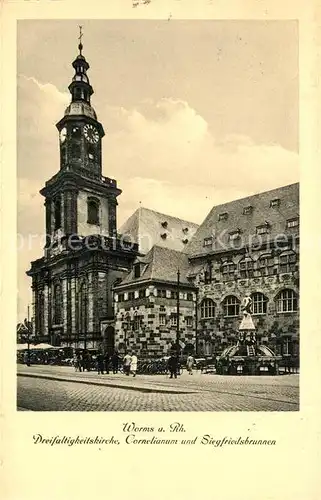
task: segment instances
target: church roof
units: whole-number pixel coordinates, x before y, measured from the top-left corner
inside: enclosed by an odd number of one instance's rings
[[[122,281],[117,287],[121,287],[125,285],[129,285],[147,281],[151,281],[173,283],[177,284],[177,271],[180,270],[180,284],[190,284],[187,278],[189,268],[188,257],[186,253],[154,245],[150,251],[143,257],[137,259],[132,270]],[[140,276],[135,279],[135,264],[140,264]]]
[[[296,183],[260,193],[216,206],[214,206],[187,246],[186,250],[190,257],[194,257],[244,247],[251,243],[255,244],[261,235],[261,241],[271,241],[279,235],[288,235],[287,221],[299,218],[299,183]],[[299,233],[299,225],[291,230],[291,235]],[[236,239],[233,241],[234,234]]]
[[[155,245],[179,251],[186,252],[186,248],[188,243],[191,239],[199,226],[194,223],[146,208],[140,206],[132,215],[121,227],[119,231],[122,235],[126,235],[130,240],[139,243],[140,253],[146,253]]]

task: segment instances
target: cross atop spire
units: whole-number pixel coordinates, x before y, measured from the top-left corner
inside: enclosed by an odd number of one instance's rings
[[[82,42],[83,33],[82,30],[83,26],[79,25],[79,38],[78,36],[79,43],[78,48],[80,52],[80,55],[82,55],[82,51],[83,47]]]

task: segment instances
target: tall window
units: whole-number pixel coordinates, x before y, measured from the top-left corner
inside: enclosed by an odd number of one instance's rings
[[[166,298],[166,289],[157,289],[157,297],[164,298]]]
[[[290,289],[286,289],[281,291],[277,297],[277,312],[279,313],[292,312],[296,312],[298,308],[298,302],[296,293],[292,290]]]
[[[89,198],[87,202],[88,220],[86,221],[90,224],[99,225],[99,200],[93,198]]]
[[[159,325],[161,326],[165,326],[166,324],[166,315],[164,314],[160,314],[159,317]]]
[[[252,304],[253,314],[266,314],[267,310],[267,304],[268,300],[266,296],[264,294],[257,292],[259,293],[253,293],[252,296]]]
[[[177,314],[173,315],[170,318],[170,326],[175,327],[177,326]]]
[[[57,198],[54,202],[54,229],[56,230],[60,228],[61,228],[61,202],[60,198]]]
[[[54,285],[54,324],[61,324],[62,322],[62,295],[61,284],[59,283]]]
[[[201,304],[201,318],[204,319],[210,318],[214,318],[215,314],[215,304],[213,300],[209,298],[207,298],[203,300]]]
[[[142,325],[142,317],[137,315],[135,317],[134,315],[133,326],[133,331],[139,331]]]
[[[235,275],[235,273],[236,265],[232,262],[225,262],[221,267],[221,271],[223,275],[223,279],[226,280],[233,279]]]
[[[248,278],[253,277],[253,262],[251,258],[244,258],[239,262],[239,266],[240,274],[241,278]]]
[[[38,299],[38,323],[37,327],[38,331],[37,333],[41,335],[45,334],[44,333],[44,293],[42,290],[39,292]]]
[[[271,275],[273,274],[274,266],[274,258],[269,254],[264,254],[259,258],[258,263],[258,267],[261,275],[263,276],[267,275]]]
[[[80,322],[80,332],[83,333],[87,332],[88,326],[88,297],[87,284],[83,282],[80,288],[79,299]]]
[[[223,304],[224,308],[224,315],[225,317],[229,317],[238,316],[239,314],[240,307],[240,303],[236,296],[229,296],[227,297],[226,297]]]
[[[279,257],[279,269],[280,273],[286,273],[291,272],[295,270],[296,259],[296,255],[295,252],[291,251],[287,251],[282,253]]]

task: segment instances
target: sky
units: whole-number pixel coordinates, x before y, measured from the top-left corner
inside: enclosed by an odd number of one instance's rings
[[[119,227],[140,205],[200,224],[214,205],[299,181],[298,124],[298,26],[295,21],[139,20],[24,20],[18,22],[17,57],[17,107],[18,247],[18,319],[26,317],[27,304],[31,302],[30,281],[25,274],[31,261],[43,255],[43,234],[45,230],[44,199],[39,193],[45,182],[59,170],[59,149],[58,132],[55,125],[62,117],[70,99],[68,87],[74,73],[71,64],[78,52],[78,24],[83,26],[83,53],[90,65],[88,75],[94,90],[92,104],[106,133],[103,143],[103,174],[116,179],[123,192],[118,199],[118,223]]]

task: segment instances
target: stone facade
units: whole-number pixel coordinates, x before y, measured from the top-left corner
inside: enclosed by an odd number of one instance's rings
[[[278,353],[298,355],[299,351],[299,308],[298,253],[292,253],[294,262],[290,264],[287,272],[280,272],[280,259],[282,259],[282,253],[273,259],[274,265],[270,268],[260,268],[262,252],[257,252],[251,256],[254,269],[246,272],[247,277],[240,277],[240,266],[245,257],[237,255],[229,258],[227,262],[235,264],[235,274],[228,276],[222,274],[222,266],[227,260],[216,259],[212,260],[212,268],[213,278],[206,277],[206,271],[201,272],[195,279],[195,283],[199,288],[198,313],[198,324],[199,354],[218,354],[228,345],[233,344],[236,340],[241,318],[241,301],[247,295],[252,296],[254,310],[252,318],[256,328],[257,338],[264,341]],[[208,299],[213,301],[213,313],[210,309],[210,303]],[[209,264],[204,263],[204,270]]]
[[[154,283],[133,288],[127,288],[125,292],[118,291],[115,295],[115,315],[116,319],[115,334],[115,346],[120,352],[135,351],[139,357],[161,357],[167,355],[171,347],[176,343],[177,333],[177,290],[174,286]],[[195,350],[195,317],[196,295],[190,288],[186,290],[183,288],[180,292],[180,320],[179,324],[180,340],[182,348]]]

